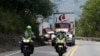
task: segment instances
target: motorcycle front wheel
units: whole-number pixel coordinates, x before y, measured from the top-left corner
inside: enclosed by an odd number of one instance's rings
[[[24,56],[30,56],[30,54],[24,54]]]
[[[59,56],[63,56],[63,54],[61,53],[59,53]]]

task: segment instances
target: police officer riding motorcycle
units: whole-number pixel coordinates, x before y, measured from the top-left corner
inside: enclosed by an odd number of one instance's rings
[[[55,39],[55,47],[56,51],[59,55],[60,56],[64,55],[62,54],[65,53],[67,48],[66,44],[67,40],[65,36],[65,32],[63,31],[59,31],[61,32],[57,32],[56,35],[57,37]]]
[[[24,53],[24,56],[30,56],[31,53],[32,55],[34,48],[34,40],[35,36],[33,32],[32,33],[32,28],[29,24],[26,28],[26,31],[24,32],[24,36],[21,37],[21,53]]]

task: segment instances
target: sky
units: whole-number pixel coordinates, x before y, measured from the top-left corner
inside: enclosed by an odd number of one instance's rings
[[[73,12],[77,15],[80,15],[82,12],[81,8],[80,7],[80,6],[85,4],[87,0],[50,0],[54,3],[58,5],[56,6],[59,8],[57,8],[59,12]]]

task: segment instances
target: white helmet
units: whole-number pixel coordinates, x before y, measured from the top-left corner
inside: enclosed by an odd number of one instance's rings
[[[29,29],[33,28],[29,25],[25,28]]]

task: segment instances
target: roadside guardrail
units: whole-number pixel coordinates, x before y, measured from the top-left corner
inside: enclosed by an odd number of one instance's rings
[[[76,37],[74,38],[78,40],[82,40],[93,41],[100,41],[100,38],[98,37],[99,38],[95,37]]]

